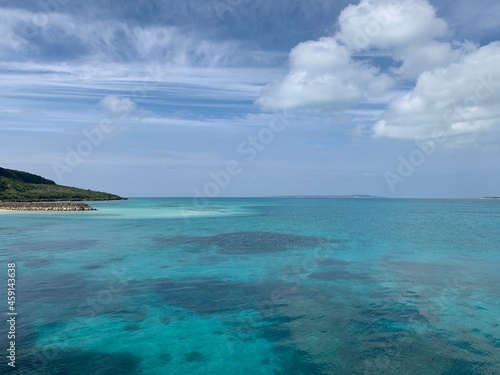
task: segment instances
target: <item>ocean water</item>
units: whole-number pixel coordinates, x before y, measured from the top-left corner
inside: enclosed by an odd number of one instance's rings
[[[194,207],[191,199],[131,199],[127,201],[91,203],[99,210],[90,212],[0,212],[0,310],[4,318],[0,324],[0,345],[4,355],[7,348],[7,263],[16,263],[16,374],[202,374],[213,375],[256,374],[463,375],[500,374],[500,201],[480,200],[293,199],[215,199],[207,207]],[[6,355],[0,361],[0,373],[9,373]]]

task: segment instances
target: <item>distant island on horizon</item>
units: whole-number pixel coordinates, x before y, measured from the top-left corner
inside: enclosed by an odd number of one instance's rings
[[[356,194],[354,195],[289,195],[271,196],[268,198],[344,198],[363,199],[384,198],[386,198],[381,196],[376,196],[364,194]]]
[[[0,209],[8,210],[53,211],[77,211],[92,210],[93,208],[84,203],[77,203],[75,202],[90,201],[119,200],[127,199],[114,194],[71,187],[57,184],[53,181],[31,173],[15,170],[0,167]]]

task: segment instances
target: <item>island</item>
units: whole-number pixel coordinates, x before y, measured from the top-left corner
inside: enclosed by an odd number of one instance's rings
[[[484,197],[480,198],[482,199],[500,199],[500,197],[496,196],[486,196]]]
[[[317,199],[380,199],[385,197],[362,194],[358,194],[356,195],[295,195],[273,196],[269,197],[272,198],[296,198]]]
[[[81,201],[121,200],[126,199],[117,195],[96,191],[81,189],[57,184],[53,181],[31,173],[4,168],[0,167],[0,210],[46,211],[86,211],[95,210],[91,206]]]

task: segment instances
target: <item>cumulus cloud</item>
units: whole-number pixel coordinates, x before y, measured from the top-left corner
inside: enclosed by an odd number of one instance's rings
[[[325,37],[315,41],[310,41],[299,44],[291,51],[289,59],[290,70],[288,74],[282,81],[269,84],[263,89],[260,98],[256,101],[263,109],[272,110],[287,108],[314,107],[333,107],[355,103],[368,97],[383,94],[392,85],[392,80],[385,74],[381,74],[378,69],[362,62],[356,61],[352,58],[350,50],[346,46],[340,45],[333,37]]]
[[[394,58],[402,62],[401,66],[392,70],[403,77],[415,78],[425,71],[430,71],[437,68],[445,67],[465,56],[468,52],[472,52],[477,48],[472,42],[454,43],[455,44],[444,42],[432,41],[425,44],[410,46],[394,52]]]
[[[339,30],[337,38],[353,49],[363,50],[371,48],[390,49],[396,49],[405,48],[409,45],[420,44],[445,36],[449,33],[446,21],[436,17],[435,9],[425,0],[389,0],[385,1],[375,0],[363,0],[357,5],[348,5],[341,13],[339,17]]]
[[[435,39],[448,35],[449,31],[445,21],[437,17],[434,8],[425,0],[391,0],[387,1],[363,0],[357,5],[349,5],[340,14],[338,24],[340,29],[334,36],[301,43],[292,50],[289,57],[290,70],[286,77],[279,82],[270,84],[263,89],[257,104],[268,111],[282,108],[331,107],[356,103],[386,93],[392,86],[392,79],[368,61],[363,62],[356,58],[356,53],[375,49],[388,51],[394,60],[401,62],[401,66],[391,72],[401,75],[416,76],[427,69],[444,66],[457,59],[461,55],[449,44],[435,41]]]
[[[362,0],[359,4],[347,6],[339,15],[338,30],[333,36],[301,43],[291,51],[289,59],[289,73],[280,81],[267,85],[262,91],[257,103],[264,109],[297,108],[336,108],[342,105],[358,105],[366,102],[378,95],[378,99],[384,98],[393,83],[395,88],[401,90],[413,81],[414,87],[395,99],[378,102],[386,108],[372,128],[375,138],[409,139],[430,138],[437,132],[454,140],[448,144],[464,145],[471,143],[481,134],[486,134],[500,124],[500,75],[497,71],[500,64],[500,41],[481,47],[470,42],[449,40],[452,34],[445,21],[437,16],[435,8],[426,0]],[[381,68],[375,67],[370,56],[384,56],[390,63]]]
[[[426,0],[392,0],[386,1],[364,0],[357,5],[350,5],[342,11],[339,17],[339,31],[335,36],[341,41],[355,51],[377,50],[388,52],[395,62],[400,62],[400,66],[391,71],[406,78],[415,78],[425,71],[446,66],[456,61],[475,47],[469,42],[446,42],[439,40],[451,35],[446,22],[442,19],[437,17],[435,8]]]
[[[392,102],[380,121],[373,128],[376,137],[382,137],[400,139],[431,138],[437,129],[447,136],[463,136],[467,135],[471,137],[500,125],[500,74],[497,69],[500,64],[500,42],[493,42],[466,55],[458,61],[446,67],[423,73],[419,78],[414,89]]]
[[[101,100],[99,104],[100,104],[101,108],[110,114],[117,117],[121,117],[127,115],[136,108],[136,103],[132,100],[130,98],[124,97],[117,95],[108,95]]]

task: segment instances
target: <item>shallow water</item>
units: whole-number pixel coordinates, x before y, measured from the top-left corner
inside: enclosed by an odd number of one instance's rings
[[[131,199],[127,201],[93,203],[98,212],[0,212],[0,252],[2,284],[6,285],[7,262],[17,264],[17,374],[316,374],[432,374],[446,375],[499,374],[500,362],[500,202],[481,200],[287,199],[214,199],[208,207],[195,207],[190,199]],[[2,351],[7,348],[6,322],[0,328]],[[6,286],[0,289],[0,302],[6,312]]]

